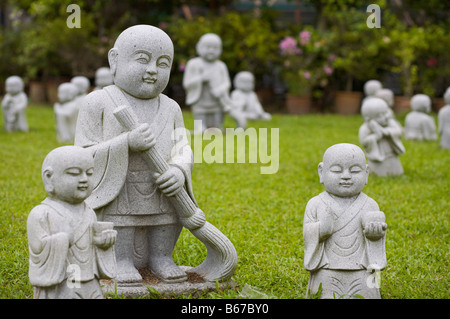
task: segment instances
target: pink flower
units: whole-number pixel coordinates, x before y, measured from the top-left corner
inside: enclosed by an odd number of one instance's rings
[[[300,43],[303,47],[303,45],[307,45],[310,41],[311,33],[308,31],[303,31],[299,33]]]
[[[305,79],[310,79],[311,77],[311,76],[310,72],[305,72],[304,71],[303,76]]]
[[[328,61],[330,62],[334,62],[332,61],[336,60],[337,56],[336,55],[332,53],[332,55],[331,53],[328,57]]]
[[[286,37],[280,42],[279,47],[281,50],[281,54],[284,55],[290,55],[299,54],[302,52],[297,46],[297,42],[293,37],[289,36],[287,37]]]
[[[331,75],[333,72],[333,68],[325,65],[323,68],[324,72],[328,75]]]

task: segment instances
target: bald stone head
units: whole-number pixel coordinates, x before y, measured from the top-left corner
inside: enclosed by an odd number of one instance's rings
[[[374,96],[376,92],[382,88],[382,85],[380,81],[376,80],[368,80],[364,85],[364,92],[366,96]]]
[[[429,113],[431,110],[431,101],[430,97],[424,94],[416,94],[411,98],[411,102],[410,102],[412,110],[418,112]]]
[[[341,197],[349,197],[358,195],[367,183],[369,174],[369,170],[363,150],[359,147],[357,145],[345,143],[333,145],[325,151],[322,162],[319,163],[318,170],[320,181],[325,187],[326,191],[331,194]]]
[[[119,87],[129,94],[140,99],[151,99],[156,97],[164,90],[168,83],[173,60],[174,52],[173,44],[169,36],[163,31],[156,27],[148,25],[137,25],[124,30],[117,38],[113,48],[109,51],[108,58],[115,85]]]
[[[445,92],[443,98],[444,96],[444,100],[447,105],[450,104],[450,87],[448,87]]]
[[[394,94],[392,90],[386,88],[382,88],[376,92],[374,96],[382,99],[386,102],[391,109],[393,108],[394,104]]]
[[[22,79],[18,76],[16,76],[15,75],[7,78],[5,84],[5,89],[6,93],[13,95],[15,95],[23,91],[24,89],[24,84]]]
[[[94,159],[90,151],[81,147],[71,145],[59,147],[51,151],[46,157],[43,162],[42,169],[42,177],[45,189],[50,197],[56,200],[67,202],[71,204],[77,204],[82,202],[92,193],[92,178],[94,167]]]
[[[254,76],[251,72],[247,71],[240,71],[242,72],[237,73],[234,79],[233,83],[236,89],[237,89],[241,90],[245,92],[249,92],[254,90]]]
[[[377,122],[382,126],[387,126],[389,118],[390,113],[388,104],[384,100],[380,98],[374,97],[365,100],[361,107],[361,113],[365,121],[368,122],[371,120],[375,120]]]
[[[222,52],[222,41],[220,37],[216,34],[212,33],[207,33],[202,35],[198,42],[196,46],[197,53],[204,59],[209,62],[212,62],[216,60],[221,56]]]
[[[71,79],[71,83],[73,83],[78,89],[78,94],[80,95],[86,95],[90,87],[90,82],[88,78],[83,76],[76,76]]]

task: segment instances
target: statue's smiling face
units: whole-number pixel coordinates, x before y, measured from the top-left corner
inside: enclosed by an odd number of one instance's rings
[[[132,33],[128,36],[119,37],[114,48],[110,52],[110,62],[114,75],[114,83],[119,87],[131,95],[141,99],[148,99],[157,97],[165,88],[169,81],[173,58],[173,45],[169,37],[160,30],[155,28],[144,28]]]

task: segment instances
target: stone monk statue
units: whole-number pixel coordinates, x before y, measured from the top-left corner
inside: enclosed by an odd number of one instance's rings
[[[325,191],[309,200],[306,206],[303,223],[304,251],[304,266],[310,273],[307,297],[320,293],[321,299],[362,297],[367,298],[380,298],[379,284],[374,277],[376,273],[386,267],[385,240],[386,228],[385,217],[375,201],[361,191],[368,182],[369,169],[362,149],[355,145],[343,143],[334,145],[327,149],[323,156],[323,161],[319,164],[318,169],[321,184],[325,186]]]
[[[94,191],[87,201],[96,211],[100,220],[113,222],[118,233],[116,247],[116,255],[118,271],[116,281],[120,284],[140,283],[143,279],[137,268],[148,268],[162,281],[171,283],[185,281],[187,277],[186,273],[173,262],[172,253],[182,228],[173,206],[167,198],[176,194],[181,188],[185,188],[193,199],[191,176],[193,164],[193,154],[185,135],[173,138],[174,131],[183,132],[184,124],[181,109],[175,101],[161,93],[168,84],[174,53],[173,44],[168,35],[158,28],[147,25],[136,25],[125,30],[119,35],[108,56],[114,84],[92,92],[86,96],[79,112],[75,141],[75,144],[89,149],[95,157]],[[129,132],[118,122],[113,113],[117,105],[128,104],[143,124]],[[140,155],[154,146],[171,168],[159,175]]]
[[[91,180],[94,172],[94,159],[89,151],[80,147],[72,146],[64,146],[52,150],[46,157],[42,166],[42,177],[48,196],[41,204],[33,208],[28,217],[27,224],[27,231],[29,247],[29,279],[34,288],[34,299],[95,299],[104,297],[98,279],[110,279],[115,276],[116,266],[114,251],[114,245],[116,238],[116,233],[111,223],[98,222],[94,211],[85,203],[85,199],[91,194],[92,188]]]

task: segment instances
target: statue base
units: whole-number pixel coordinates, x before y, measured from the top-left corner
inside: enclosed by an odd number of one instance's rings
[[[188,277],[187,281],[176,283],[166,283],[159,279],[147,269],[138,269],[143,279],[141,283],[117,283],[113,280],[101,280],[100,283],[107,299],[109,294],[117,295],[118,297],[129,298],[145,297],[152,298],[170,298],[184,295],[194,298],[198,297],[207,292],[215,292],[219,290],[231,289],[236,287],[236,285],[233,281],[229,280],[225,282],[212,282],[204,280],[201,276],[195,273],[187,273]],[[186,271],[192,267],[180,266],[180,268]]]

